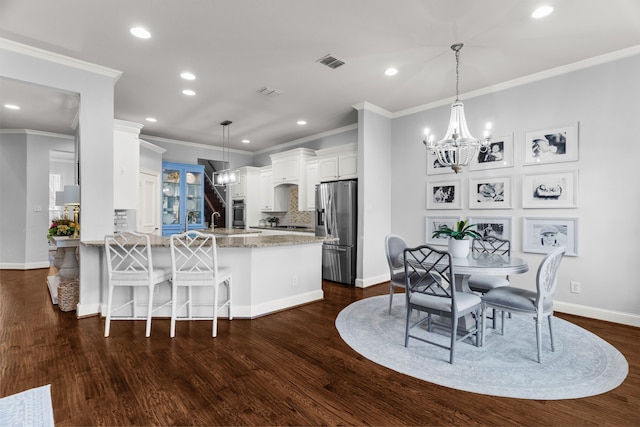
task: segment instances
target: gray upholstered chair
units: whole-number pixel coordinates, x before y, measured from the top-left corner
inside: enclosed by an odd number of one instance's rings
[[[473,240],[471,248],[472,254],[487,254],[510,255],[510,241],[505,239],[498,238],[494,236],[489,236],[482,238]],[[483,295],[492,289],[510,285],[508,277],[485,275],[471,275],[468,282],[469,288],[473,291]],[[493,324],[495,330],[496,324],[495,311],[494,309],[492,314]]]
[[[482,298],[483,313],[482,318],[482,340],[484,345],[484,337],[486,318],[486,308],[493,308],[502,311],[502,335],[504,335],[505,319],[504,312],[523,313],[533,315],[536,322],[537,356],[537,362],[541,363],[541,354],[542,344],[541,325],[544,318],[548,319],[552,352],[555,351],[553,336],[553,298],[557,283],[557,277],[560,264],[566,248],[560,247],[548,253],[539,265],[536,278],[536,292],[510,286],[497,288],[489,291]]]
[[[401,237],[395,234],[391,234],[385,237],[385,241],[386,255],[390,272],[390,292],[389,313],[391,313],[392,301],[395,287],[401,288],[405,288],[405,274],[404,265],[402,260],[404,250],[407,246],[405,240]]]
[[[476,347],[480,342],[479,335],[480,329],[479,325],[481,304],[481,298],[475,294],[456,291],[455,286],[455,274],[450,253],[438,250],[427,245],[423,245],[416,248],[408,248],[404,250],[404,258],[407,311],[405,335],[405,347],[408,347],[409,337],[450,350],[449,362],[453,364],[455,356],[455,345],[457,341],[462,340],[475,334]],[[429,333],[433,330],[432,314],[450,319],[449,331],[451,339],[448,347],[425,337],[411,334],[411,330],[422,324],[426,321]],[[458,337],[458,319],[472,312],[475,316],[475,327],[465,333],[463,337]],[[412,310],[427,313],[426,317],[411,322]]]

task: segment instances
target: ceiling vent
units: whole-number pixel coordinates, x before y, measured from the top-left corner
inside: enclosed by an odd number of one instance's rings
[[[328,54],[316,61],[317,62],[326,66],[333,69],[337,68],[345,64],[345,62],[332,56],[332,55]]]
[[[256,91],[258,93],[264,96],[276,96],[281,94],[281,92],[274,89],[264,86]]]

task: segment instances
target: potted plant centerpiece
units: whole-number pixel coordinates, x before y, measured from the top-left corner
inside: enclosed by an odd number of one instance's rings
[[[471,228],[477,226],[474,224],[468,224],[468,220],[462,220],[456,222],[455,230],[445,225],[444,225],[434,231],[432,237],[447,236],[449,237],[448,244],[448,249],[453,257],[465,257],[468,255],[470,247],[470,241],[466,237],[477,238],[481,238],[481,235]]]

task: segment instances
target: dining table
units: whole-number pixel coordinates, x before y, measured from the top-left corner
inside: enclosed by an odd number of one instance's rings
[[[473,293],[468,284],[469,278],[473,275],[482,275],[503,276],[526,273],[529,269],[528,262],[524,259],[515,256],[485,253],[470,252],[467,257],[451,257],[453,269],[455,276],[455,284],[456,292],[462,292]],[[475,328],[475,320],[472,314],[470,313],[459,320],[458,328],[460,332],[465,332]],[[401,254],[402,262],[404,264],[404,256]],[[435,254],[432,254],[435,263]]]

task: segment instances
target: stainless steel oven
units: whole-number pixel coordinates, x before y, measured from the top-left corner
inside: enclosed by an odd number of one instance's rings
[[[246,225],[245,221],[246,217],[246,212],[244,199],[233,199],[232,202],[232,228],[244,229]]]

